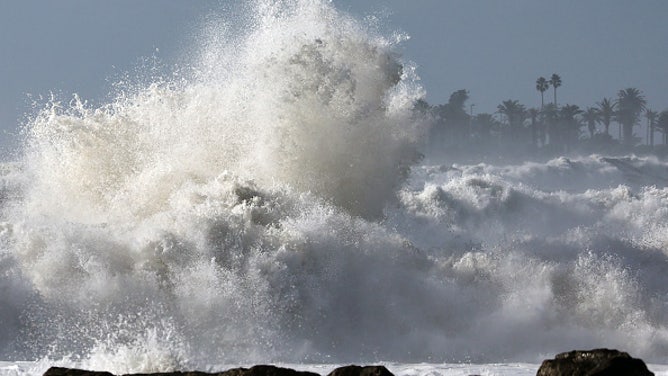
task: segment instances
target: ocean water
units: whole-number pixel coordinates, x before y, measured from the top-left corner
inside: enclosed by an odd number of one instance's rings
[[[435,159],[424,146],[430,124],[411,109],[424,95],[414,65],[397,54],[404,35],[385,35],[335,9],[328,1],[305,0],[288,2],[258,1],[248,5],[250,17],[241,32],[222,22],[205,24],[198,52],[184,65],[164,74],[118,82],[108,101],[94,106],[78,96],[50,99],[24,127],[22,145],[15,158],[0,164],[0,375],[37,374],[51,363],[120,373],[217,368],[231,364],[277,363],[310,369],[321,364],[384,363],[400,375],[534,374],[540,361],[563,351],[601,347],[619,348],[652,363],[666,363],[668,352],[668,162],[654,157],[589,155],[561,157],[535,162],[462,163],[446,155]]]

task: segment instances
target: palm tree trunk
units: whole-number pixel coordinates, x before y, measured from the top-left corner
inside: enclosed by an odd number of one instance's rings
[[[556,109],[557,106],[557,89],[558,88],[554,87],[554,105]]]
[[[650,121],[649,127],[648,125],[649,131],[649,136],[650,134],[649,143],[652,148],[654,145],[654,130],[653,123],[652,125]]]
[[[624,144],[629,146],[633,144],[633,133],[632,124],[626,124],[623,126],[624,140]]]

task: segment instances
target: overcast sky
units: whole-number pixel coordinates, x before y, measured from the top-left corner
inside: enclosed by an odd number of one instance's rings
[[[383,27],[388,33],[399,29],[411,36],[401,51],[405,58],[416,63],[431,104],[445,103],[452,91],[468,89],[475,112],[494,112],[501,100],[516,99],[528,107],[540,105],[540,97],[535,88],[536,77],[559,73],[564,84],[558,91],[559,102],[590,106],[605,97],[615,97],[620,88],[635,87],[643,91],[651,108],[659,111],[668,109],[668,0],[367,0],[333,0],[334,5],[360,18],[372,14],[381,15],[386,20]],[[2,143],[6,143],[29,107],[28,93],[47,96],[50,91],[63,94],[79,93],[82,97],[95,100],[104,97],[116,76],[137,66],[142,59],[156,54],[166,62],[179,60],[198,29],[198,24],[209,14],[231,6],[232,1],[140,0],[0,0],[0,124]],[[553,98],[549,90],[545,99]]]

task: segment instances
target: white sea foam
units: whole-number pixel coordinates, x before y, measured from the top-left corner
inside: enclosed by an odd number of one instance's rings
[[[305,362],[538,361],[571,348],[616,347],[652,361],[663,361],[667,355],[668,163],[654,158],[592,156],[515,165],[419,165],[416,158],[425,125],[411,110],[422,93],[410,64],[394,53],[394,44],[322,1],[259,2],[246,30],[238,33],[210,24],[198,58],[173,76],[119,86],[117,95],[106,105],[92,107],[76,96],[72,101],[52,100],[28,126],[21,158],[0,168],[2,207],[0,230],[0,359],[33,359],[122,373],[259,362]]]

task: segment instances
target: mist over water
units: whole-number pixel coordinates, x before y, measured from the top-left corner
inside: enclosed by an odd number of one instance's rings
[[[232,32],[223,24],[208,24],[197,57],[168,76],[118,85],[117,95],[105,105],[94,107],[75,96],[71,101],[53,100],[27,125],[21,158],[1,165],[0,282],[0,359],[52,359],[79,366],[119,373],[205,367],[227,363],[283,362],[460,361],[535,361],[572,348],[616,347],[658,363],[668,357],[668,188],[668,163],[657,158],[590,156],[509,165],[457,164],[447,160],[418,159],[428,124],[415,115],[412,104],[424,95],[411,64],[394,52],[401,37],[387,38],[321,1],[257,2],[244,32]]]

